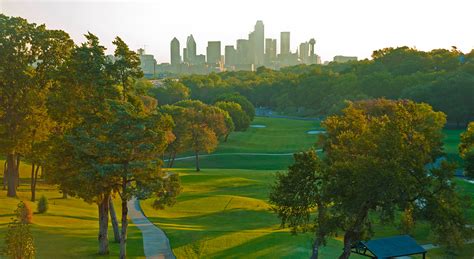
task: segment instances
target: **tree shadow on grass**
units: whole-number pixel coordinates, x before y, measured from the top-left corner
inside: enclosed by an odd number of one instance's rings
[[[256,231],[259,229],[266,228],[265,232],[273,226],[278,226],[279,222],[275,215],[269,211],[263,210],[259,211],[236,209],[228,210],[195,216],[175,218],[149,217],[149,220],[164,230],[170,239],[171,245],[173,249],[193,243],[198,242],[205,239],[214,238],[231,233],[246,231]]]

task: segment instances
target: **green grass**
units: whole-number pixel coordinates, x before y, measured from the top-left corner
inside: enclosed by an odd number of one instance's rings
[[[266,125],[266,128],[250,128],[245,132],[235,132],[230,135],[227,141],[220,144],[214,154],[231,153],[292,153],[309,149],[317,143],[318,139],[318,135],[313,135],[307,134],[307,131],[321,128],[318,121],[310,121],[256,117],[252,124]],[[217,156],[201,157],[200,162],[202,168],[252,169],[261,170],[274,170],[287,168],[293,161],[292,156],[266,156],[239,155],[235,156]],[[185,160],[175,161],[175,167],[180,168],[190,168],[194,167],[194,158]],[[188,153],[179,156],[188,156],[193,155]]]
[[[444,130],[443,132],[445,136],[444,141],[443,139],[444,145],[444,150],[448,159],[454,161],[461,163],[462,163],[462,159],[459,157],[458,148],[460,141],[460,134],[465,130]]]
[[[44,195],[49,199],[49,209],[46,214],[33,214],[33,223],[31,227],[37,254],[36,258],[117,258],[119,253],[119,245],[113,242],[113,234],[112,229],[109,229],[109,237],[111,254],[108,256],[98,256],[97,252],[98,248],[97,236],[98,230],[98,218],[97,205],[93,204],[89,204],[79,199],[74,198],[62,199],[62,195],[52,186],[40,183],[37,189],[37,197]],[[4,238],[8,224],[13,216],[13,212],[20,200],[27,201],[36,212],[36,203],[29,202],[30,196],[30,191],[27,178],[30,169],[26,163],[21,168],[22,185],[18,189],[18,198],[10,198],[6,197],[6,191],[0,189],[0,250],[2,250],[4,243]],[[138,228],[130,223],[129,228],[127,251],[130,258],[144,258],[142,235]],[[120,214],[120,207],[117,202],[115,207],[119,216]],[[3,162],[0,169],[3,173]]]
[[[270,185],[274,177],[274,171],[232,170],[206,169],[198,173],[185,169],[179,170],[184,188],[183,194],[179,196],[177,204],[162,211],[158,211],[151,208],[151,200],[142,202],[142,206],[147,216],[167,233],[174,251],[178,258],[197,258],[201,257],[220,258],[273,258],[277,257],[290,258],[308,258],[310,254],[311,242],[311,236],[307,234],[291,235],[287,229],[280,229],[279,220],[271,210],[267,200]],[[338,256],[341,250],[341,242],[337,240],[331,240],[327,247],[323,248],[322,253],[323,258],[334,258]]]
[[[293,160],[292,156],[250,156],[246,155],[230,156],[219,156],[203,157],[201,161],[202,171],[198,173],[194,172],[194,160],[176,161],[175,166],[183,169],[174,169],[182,175],[183,191],[174,207],[158,211],[151,208],[151,200],[142,202],[142,207],[149,218],[166,232],[170,239],[171,245],[178,258],[196,258],[200,257],[213,258],[309,258],[312,238],[310,234],[293,235],[286,229],[281,229],[276,215],[269,210],[268,193],[276,170],[285,170]],[[38,258],[97,258],[97,208],[78,199],[70,198],[66,200],[51,186],[39,184],[38,198],[43,194],[49,198],[50,210],[44,215],[34,214],[32,228],[37,248]],[[290,153],[308,149],[317,142],[317,135],[308,135],[307,130],[320,129],[318,122],[265,118],[257,117],[252,124],[264,124],[267,128],[250,128],[245,132],[233,132],[226,143],[221,143],[215,153]],[[6,226],[19,200],[6,197],[5,191],[0,191],[0,237],[4,236]],[[129,228],[128,253],[131,258],[143,257],[143,246],[140,231],[132,224]],[[446,129],[445,150],[449,158],[458,159],[457,150],[460,131]],[[331,239],[321,252],[321,258],[337,258],[341,252],[342,244],[340,238]],[[30,168],[28,164],[22,163],[21,171],[22,183],[19,193],[19,198],[25,200],[29,200],[29,190],[28,185]],[[432,242],[429,226],[421,223],[413,234],[421,244]],[[393,225],[375,224],[376,238],[399,234]],[[474,186],[464,181],[457,181],[461,191],[474,198]],[[474,245],[466,245],[457,258],[473,258]],[[428,258],[443,258],[442,249],[429,250]],[[118,256],[118,245],[111,243],[111,258]],[[472,223],[474,223],[474,207],[466,212]],[[0,173],[3,172],[3,161],[0,161]],[[117,214],[121,209],[116,205]],[[0,239],[0,248],[4,240]],[[354,255],[350,258],[360,258]]]
[[[308,130],[321,129],[318,121],[309,121],[256,117],[252,124],[266,125],[266,128],[250,128],[245,132],[235,132],[230,135],[227,142],[220,144],[216,152],[217,153],[247,152],[276,153],[283,153],[294,152],[307,149],[316,143],[317,139],[317,135],[306,134]]]
[[[170,239],[171,245],[178,258],[193,258],[204,257],[217,258],[221,257],[240,258],[271,258],[275,257],[306,258],[310,255],[311,236],[307,234],[291,235],[288,230],[279,228],[279,221],[275,214],[269,210],[268,198],[269,186],[273,182],[275,170],[285,170],[294,159],[290,156],[276,156],[220,155],[201,158],[201,167],[205,169],[198,173],[193,171],[194,159],[178,161],[174,164],[182,169],[174,169],[180,173],[184,189],[175,206],[162,211],[157,211],[151,208],[151,201],[141,202],[144,210],[151,220],[166,232]],[[306,149],[316,144],[317,136],[306,134],[308,130],[320,128],[317,122],[280,119],[262,118],[257,117],[253,124],[264,124],[267,128],[250,128],[247,132],[231,134],[227,143],[221,143],[215,153],[289,153]],[[445,130],[445,150],[448,157],[456,159],[460,131],[452,130]],[[412,235],[422,244],[433,243],[434,238],[428,224],[419,223]],[[341,239],[331,239],[328,244],[322,251],[322,258],[335,258],[339,256],[342,246]],[[374,226],[375,238],[391,236],[399,234],[395,224],[391,225],[378,223]],[[460,190],[474,198],[474,186],[464,181],[457,180]],[[474,253],[471,245],[466,245],[459,253],[458,258],[471,258]],[[443,249],[436,249],[428,253],[428,258],[444,258]],[[474,222],[474,211],[471,209],[466,212],[471,222]],[[357,258],[354,254],[351,258]]]

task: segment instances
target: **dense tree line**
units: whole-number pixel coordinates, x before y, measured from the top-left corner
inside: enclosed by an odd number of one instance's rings
[[[344,106],[344,100],[356,100],[377,98],[400,99],[406,98],[432,105],[435,110],[443,111],[447,115],[448,122],[457,126],[466,125],[474,116],[474,50],[466,54],[461,52],[454,47],[450,50],[438,49],[426,52],[406,47],[380,49],[373,52],[372,59],[342,64],[338,63],[331,63],[327,66],[315,65],[302,65],[285,68],[280,71],[276,71],[261,67],[255,72],[240,71],[206,75],[194,75],[183,77],[180,81],[191,90],[191,98],[198,99],[210,104],[223,94],[238,93],[246,97],[256,106],[268,107],[278,111],[293,115],[308,116],[326,116],[340,111]]]

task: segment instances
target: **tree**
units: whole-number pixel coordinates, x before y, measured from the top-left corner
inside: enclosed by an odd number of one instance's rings
[[[56,131],[50,141],[52,151],[48,158],[46,171],[51,182],[59,185],[60,190],[65,193],[82,198],[87,202],[97,203],[99,213],[99,254],[109,254],[108,235],[109,200],[113,188],[109,183],[110,179],[100,174],[90,163],[92,158],[79,156],[81,148],[85,147],[86,143],[80,143],[80,139],[87,141],[83,136],[84,132],[91,133],[96,131],[112,116],[109,109],[107,100],[123,99],[120,88],[113,84],[123,80],[113,79],[112,75],[111,66],[105,55],[105,47],[100,45],[98,37],[90,33],[85,35],[86,41],[72,51],[71,57],[62,68],[62,77],[57,87],[53,88],[48,101],[50,115],[57,124]]]
[[[167,146],[166,151],[168,155],[168,162],[167,167],[173,167],[174,161],[177,155],[190,149],[191,145],[191,124],[189,120],[189,110],[186,108],[174,105],[165,105],[160,107],[160,112],[168,115],[172,117],[174,124],[172,131],[174,136],[174,140]]]
[[[377,213],[383,222],[393,222],[396,211],[402,211],[421,203],[427,203],[419,208],[421,217],[430,221],[436,234],[444,237],[445,241],[458,236],[466,237],[465,220],[463,213],[463,200],[455,191],[455,186],[452,182],[453,172],[451,166],[445,165],[428,173],[425,165],[432,162],[442,151],[442,128],[445,122],[445,115],[439,112],[435,112],[427,105],[404,100],[394,101],[380,99],[351,103],[343,110],[343,114],[329,117],[322,123],[328,133],[323,141],[323,148],[328,169],[327,197],[331,197],[332,210],[338,219],[338,228],[344,232],[344,249],[340,258],[349,258],[351,246],[360,240],[369,238],[373,231],[371,227],[373,218],[369,217],[369,213]],[[443,242],[451,247],[460,244],[455,242]],[[451,217],[446,217],[446,213],[450,213]],[[451,226],[443,229],[442,225]]]
[[[474,178],[474,122],[470,122],[467,127],[466,131],[461,134],[461,138],[459,146],[459,152],[461,156],[464,160],[465,175],[471,178]]]
[[[474,150],[474,122],[470,122],[465,132],[462,133],[460,137],[459,152],[461,156],[461,157],[465,157],[466,154]]]
[[[134,86],[137,78],[143,77],[143,73],[140,67],[140,60],[138,54],[135,52],[130,50],[128,46],[120,37],[116,37],[113,43],[116,48],[114,52],[114,61],[110,66],[111,75],[116,82],[121,87],[123,98],[131,97],[135,94],[134,90],[137,89]]]
[[[164,151],[168,142],[167,138],[172,125],[170,117],[159,114],[148,114],[128,103],[123,101],[114,101],[110,103],[111,116],[107,122],[91,132],[78,127],[76,134],[71,138],[71,142],[76,148],[76,156],[79,161],[87,161],[86,168],[103,182],[102,184],[112,189],[112,191],[118,193],[121,199],[121,207],[122,211],[120,241],[120,258],[126,258],[126,250],[128,219],[128,212],[127,203],[132,197],[147,198],[157,194],[158,200],[165,200],[167,204],[172,204],[174,198],[180,191],[179,184],[170,184],[178,187],[174,189],[165,189],[171,185],[167,182],[179,182],[178,175],[170,175],[160,170],[161,162],[157,157]]]
[[[238,103],[245,112],[252,122],[255,116],[255,108],[253,104],[246,98],[243,96],[239,94],[226,94],[219,96],[216,100],[216,102],[222,101]]]
[[[25,204],[21,201],[15,211],[17,218],[13,219],[8,225],[8,229],[5,238],[5,254],[15,259],[34,258],[35,254],[35,248],[33,236],[31,232],[29,222],[25,222],[21,219],[25,209]]]
[[[287,173],[277,173],[275,184],[272,186],[270,194],[270,202],[273,206],[273,209],[281,219],[282,226],[288,225],[291,229],[293,233],[311,231],[315,232],[311,259],[318,259],[319,247],[326,244],[326,238],[331,232],[329,215],[327,212],[329,205],[324,195],[323,188],[325,181],[324,165],[320,160],[314,150],[308,151],[294,154],[294,164],[289,167]],[[315,209],[317,213],[313,213]]]
[[[247,130],[250,124],[250,120],[249,116],[245,113],[239,104],[234,102],[218,102],[214,105],[225,111],[229,113],[230,116],[235,127],[235,131],[243,131]],[[226,140],[227,138],[228,134],[227,136],[226,134]]]
[[[0,96],[3,96],[0,100],[0,152],[6,155],[8,189],[7,196],[12,197],[16,196],[16,188],[18,181],[20,157],[27,152],[31,142],[40,141],[45,134],[40,133],[36,128],[45,120],[45,99],[52,83],[57,75],[55,71],[67,58],[73,43],[65,32],[61,31],[47,30],[44,25],[38,26],[21,18],[10,17],[0,14],[0,68]]]
[[[229,133],[233,126],[229,121],[230,117],[228,113],[216,107],[207,105],[199,101],[194,101],[189,100],[185,101],[180,101],[174,105],[186,108],[185,115],[189,124],[190,134],[190,146],[195,155],[196,160],[196,171],[200,171],[199,160],[199,153],[204,152],[209,153],[215,150],[218,144],[218,138],[225,136]]]
[[[178,81],[171,79],[166,79],[160,87],[151,88],[149,92],[151,96],[155,97],[160,105],[173,104],[177,102],[189,99],[190,95],[190,90],[185,85]]]

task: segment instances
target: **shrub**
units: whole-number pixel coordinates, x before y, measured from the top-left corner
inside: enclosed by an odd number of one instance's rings
[[[48,208],[48,202],[47,198],[43,195],[42,195],[38,202],[37,209],[38,213],[43,213],[47,212]]]
[[[31,207],[28,203],[21,201],[18,205],[17,209],[15,211],[18,221],[25,224],[29,224],[32,223],[32,217],[33,213]]]
[[[35,249],[33,237],[28,223],[22,221],[20,217],[25,210],[25,203],[20,202],[15,212],[18,218],[13,220],[9,223],[7,232],[5,236],[5,243],[4,254],[12,258],[34,258],[35,253]]]

